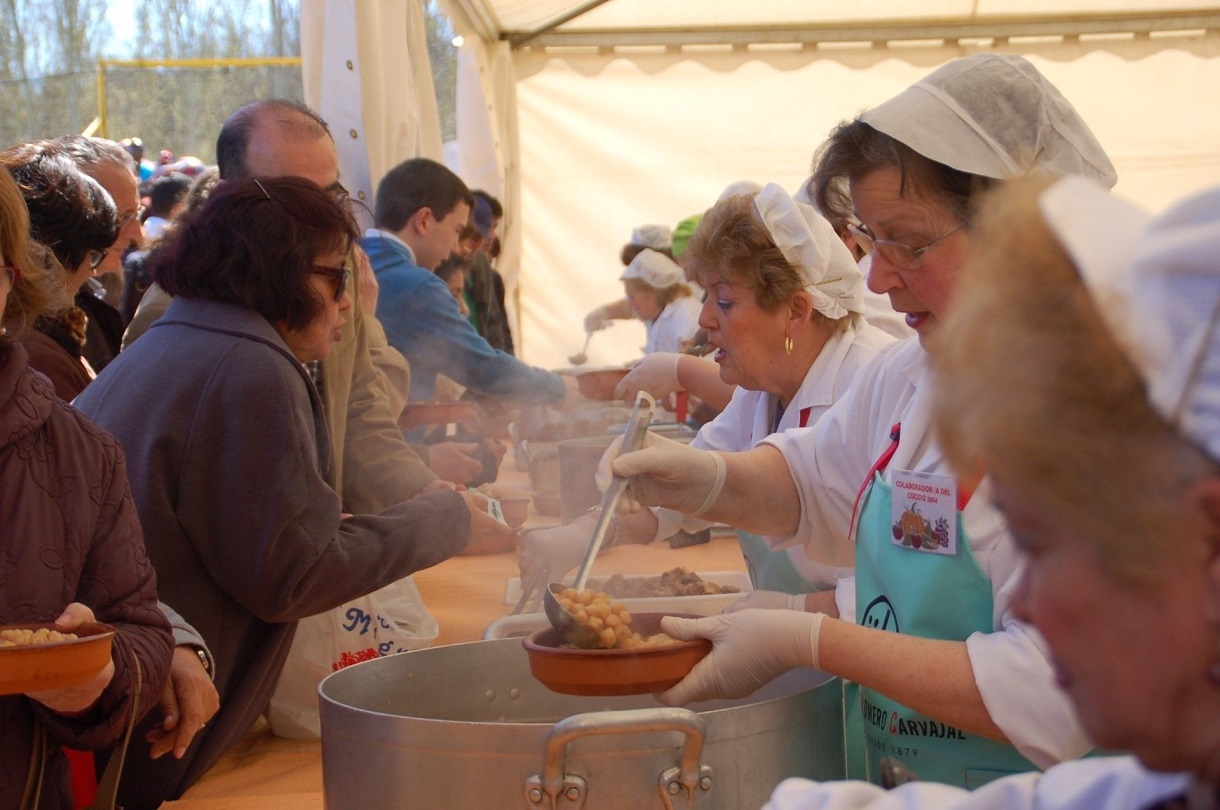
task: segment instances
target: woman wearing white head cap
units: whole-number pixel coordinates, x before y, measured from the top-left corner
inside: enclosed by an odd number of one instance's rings
[[[620,250],[620,261],[625,268],[645,249],[650,249],[663,254],[672,259],[672,231],[668,226],[659,224],[644,224],[633,229],[629,240]],[[627,320],[634,317],[629,302],[624,298],[606,304],[600,305],[587,313],[584,319],[585,332],[589,334],[610,327],[613,320]]]
[[[663,629],[675,637],[710,636],[715,650],[662,699],[673,704],[719,695],[743,695],[793,666],[817,666],[862,685],[860,696],[847,700],[855,746],[852,765],[865,762],[869,779],[879,781],[882,759],[894,760],[925,779],[973,787],[1000,773],[1045,767],[1090,748],[1064,696],[1058,691],[1039,638],[1013,616],[1007,586],[1016,580],[1016,549],[979,482],[957,480],[930,431],[932,387],[923,343],[947,313],[971,238],[967,225],[973,193],[1001,179],[1035,168],[1052,173],[1085,173],[1113,183],[1113,169],[1089,130],[1054,87],[1020,57],[981,54],[949,63],[890,101],[835,130],[816,164],[819,181],[846,177],[856,215],[874,256],[868,286],[885,294],[919,336],[884,349],[813,429],[773,435],[757,449],[737,454],[706,453],[650,437],[646,449],[614,460],[614,472],[631,477],[636,498],[805,544],[809,557],[829,565],[856,565],[856,623],[791,611],[747,611],[695,621],[667,619]]]
[[[1088,733],[1100,746],[1135,756],[1066,763],[1045,772],[1001,779],[972,794],[925,784],[910,784],[886,794],[870,786],[789,781],[780,786],[768,807],[783,810],[819,807],[1051,808],[1217,808],[1220,802],[1220,373],[1220,188],[1194,196],[1155,219],[1079,178],[1014,184],[990,199],[974,225],[978,243],[951,313],[936,338],[935,365],[939,381],[935,417],[943,445],[960,470],[983,465],[1027,564],[1012,599],[1018,615],[1037,626],[1050,646],[1058,681],[1069,694]],[[966,399],[973,405],[966,414],[957,405]]]
[[[653,355],[669,358],[674,378],[705,369],[736,389],[723,412],[702,427],[691,446],[713,450],[747,450],[773,432],[810,426],[847,390],[855,373],[893,339],[861,319],[863,278],[851,255],[827,221],[808,206],[800,204],[774,183],[756,193],[726,197],[706,212],[683,257],[688,278],[707,291],[699,321],[716,348],[713,362],[687,355]],[[772,553],[761,537],[740,533],[741,543],[756,591],[746,598],[746,606],[805,608],[807,593],[830,589],[848,570],[810,562],[800,545]],[[542,530],[528,534],[521,563],[523,581],[541,564],[546,564],[555,578],[581,562],[594,522],[586,516],[559,528]],[[671,510],[646,510],[621,518],[617,542],[646,542],[669,537],[681,528],[694,533],[710,524]],[[834,594],[826,594],[824,608],[832,609]]]
[[[620,276],[633,315],[646,322],[647,336],[643,353],[647,355],[656,352],[679,352],[683,344],[693,336],[697,326],[691,314],[691,309],[684,300],[692,297],[692,289],[684,282],[681,268],[671,259],[662,253],[646,248],[635,257]]]

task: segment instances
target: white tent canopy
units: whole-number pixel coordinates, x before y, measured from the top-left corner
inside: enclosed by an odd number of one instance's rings
[[[1220,182],[1220,8],[1190,2],[957,2],[852,2],[831,4],[798,0],[585,0],[447,0],[445,5],[464,41],[459,72],[459,172],[469,184],[499,194],[507,208],[501,268],[516,306],[519,352],[529,363],[557,367],[582,343],[582,315],[596,304],[621,297],[617,252],[635,225],[654,222],[672,224],[711,205],[725,185],[735,180],[776,181],[793,191],[808,172],[812,153],[834,124],[893,95],[947,60],[984,49],[1023,54],[1036,64],[1081,111],[1119,170],[1117,191],[1155,209],[1195,188]],[[641,324],[623,324],[590,342],[591,365],[622,361],[637,355],[644,338]],[[323,40],[331,40],[336,9],[371,17],[369,9],[402,8],[402,3],[311,0],[327,16]],[[371,183],[394,162],[421,153],[427,139],[402,137],[402,153],[366,169]],[[395,118],[399,99],[370,114],[367,91],[363,119]],[[322,103],[322,110],[340,136],[347,130]],[[426,82],[397,81],[387,86],[425,90]],[[310,38],[303,35],[307,77],[311,60]],[[378,132],[402,132],[410,128],[381,125]],[[415,101],[407,109],[429,109]]]

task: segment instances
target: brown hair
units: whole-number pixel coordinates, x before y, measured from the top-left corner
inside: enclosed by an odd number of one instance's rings
[[[934,335],[930,356],[937,374],[935,425],[948,458],[961,471],[981,468],[1037,497],[1050,513],[1095,543],[1100,563],[1113,575],[1132,583],[1147,581],[1172,558],[1183,533],[1184,520],[1196,520],[1182,498],[1192,482],[1214,468],[1199,451],[1175,435],[1148,403],[1145,388],[1129,357],[1108,328],[1069,257],[1045,223],[1036,198],[1053,181],[1041,178],[1010,181],[987,195],[976,219],[975,247],[962,273],[953,308]]]
[[[241,304],[259,313],[271,323],[283,322],[291,329],[301,329],[316,320],[324,306],[309,282],[315,258],[330,251],[346,251],[358,235],[355,224],[347,208],[335,200],[333,196],[310,181],[293,177],[222,181],[199,209],[184,218],[148,257],[148,269],[156,281],[171,295]]]
[[[642,279],[636,278],[630,278],[623,281],[626,286],[637,291],[655,294],[658,305],[662,308],[681,298],[693,295],[693,289],[687,284],[681,281],[663,288],[654,287]]]
[[[31,250],[38,246],[29,241],[29,217],[23,197],[14,179],[6,172],[0,172],[0,250],[6,263],[17,267],[20,274],[8,295],[4,311],[0,312],[6,331],[0,338],[0,347],[4,347],[31,325],[38,316],[51,313],[56,306],[54,288],[59,276],[48,271],[48,265],[44,260],[44,254],[50,254],[48,249]]]
[[[675,259],[671,248],[668,247],[659,249],[647,246],[629,242],[624,245],[620,252],[620,258],[621,262],[624,267],[628,265],[645,249],[651,249],[666,256],[672,260]]]

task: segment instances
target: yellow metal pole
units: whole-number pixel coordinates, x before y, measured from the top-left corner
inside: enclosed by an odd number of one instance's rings
[[[97,134],[101,137],[108,137],[107,124],[106,83],[106,64],[105,60],[98,59],[98,77],[97,81],[98,87],[98,121]]]

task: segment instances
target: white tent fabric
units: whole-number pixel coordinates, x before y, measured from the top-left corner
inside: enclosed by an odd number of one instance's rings
[[[330,125],[338,149],[341,181],[353,197],[371,207],[377,182],[391,168],[406,157],[421,156],[442,160],[442,150],[438,112],[427,53],[423,8],[418,2],[359,2],[355,0],[301,0],[301,27],[303,83],[306,102],[320,113]]]
[[[471,184],[499,190],[508,210],[500,269],[519,308],[518,352],[530,363],[557,368],[582,343],[581,318],[590,307],[621,296],[617,254],[633,227],[647,221],[672,224],[711,205],[725,184],[738,180],[778,183],[792,191],[808,172],[813,151],[835,123],[889,97],[949,59],[984,49],[1019,53],[1031,59],[1079,109],[1119,169],[1116,191],[1154,209],[1191,190],[1220,181],[1220,108],[1209,102],[1220,83],[1220,14],[1205,2],[1064,0],[939,0],[915,5],[895,0],[826,4],[795,0],[610,0],[601,4],[558,0],[441,0],[465,41],[459,93],[460,167]],[[641,324],[621,324],[589,343],[590,365],[630,360],[644,343]],[[591,5],[589,12],[525,41],[535,30]]]

